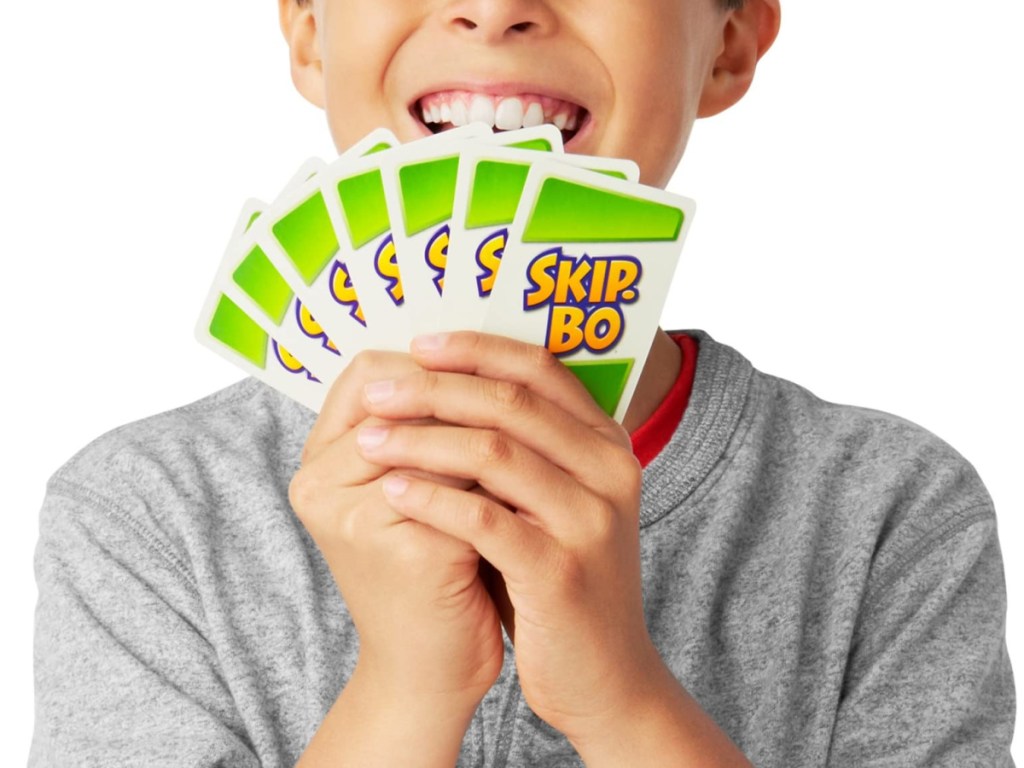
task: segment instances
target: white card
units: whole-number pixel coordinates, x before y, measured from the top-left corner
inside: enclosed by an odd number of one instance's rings
[[[369,344],[365,318],[340,253],[340,246],[322,189],[324,179],[334,169],[364,162],[375,162],[372,158],[392,150],[387,148],[395,140],[391,132],[380,130],[370,134],[331,164],[283,195],[252,225],[255,243],[295,294],[306,310],[296,309],[292,312],[297,322],[310,317],[317,318],[312,330],[322,330],[344,359],[350,359]]]
[[[456,185],[454,212],[450,226],[448,255],[442,306],[434,328],[439,331],[478,330],[482,327],[489,297],[499,269],[509,229],[519,208],[524,185],[530,168],[537,158],[537,154],[507,147],[477,146],[466,147],[463,153]],[[639,178],[639,168],[633,161],[571,154],[541,155],[543,161],[590,169],[634,182]]]
[[[527,178],[516,218],[511,226],[500,269],[488,305],[483,330],[546,346],[578,376],[602,408],[620,422],[624,417],[652,343],[695,206],[691,200],[654,188],[635,184],[551,161],[534,163]]]
[[[419,333],[434,332],[439,326],[457,178],[461,157],[473,145],[520,147],[520,153],[562,153],[561,132],[551,124],[537,127],[482,135],[463,142],[447,144],[420,142],[408,147],[409,153],[392,153],[381,164],[384,191],[392,226],[392,235],[405,296],[411,315],[412,326]]]
[[[367,332],[360,339],[361,347],[405,351],[414,326],[397,258],[391,220],[384,191],[382,168],[405,157],[434,149],[443,151],[450,146],[459,147],[469,138],[490,135],[491,128],[479,122],[364,158],[352,163],[333,164],[319,176],[320,186],[317,193],[333,225],[338,248],[336,262],[345,271],[352,297],[357,301]],[[331,337],[335,338],[334,320],[337,314],[327,317],[318,315]],[[337,340],[344,354],[350,355],[345,341]],[[319,310],[310,300],[310,306],[316,314]]]

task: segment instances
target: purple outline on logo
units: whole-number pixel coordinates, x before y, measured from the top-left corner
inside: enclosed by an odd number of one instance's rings
[[[272,339],[272,343],[276,359],[286,372],[297,375],[305,372],[309,381],[319,383],[323,383],[313,375],[307,368],[303,367],[296,370],[288,366],[283,359],[279,350],[278,342],[274,339]]]
[[[340,351],[329,346],[331,341],[321,326],[321,332],[315,335],[308,332],[303,325],[301,315],[303,306],[301,301],[296,298],[295,307],[295,316],[296,322],[301,333],[308,338],[315,340],[320,340],[321,346],[327,351],[340,357],[341,355]],[[316,322],[315,317],[309,312],[310,319]]]

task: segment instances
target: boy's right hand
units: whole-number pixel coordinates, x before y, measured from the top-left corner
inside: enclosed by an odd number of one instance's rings
[[[471,545],[393,512],[381,490],[392,472],[364,460],[357,449],[357,436],[367,437],[367,428],[384,422],[367,417],[361,403],[365,385],[370,382],[393,379],[420,369],[406,353],[363,352],[352,361],[333,386],[306,443],[301,466],[290,484],[290,499],[295,512],[322,551],[360,635],[359,673],[381,696],[450,701],[474,709],[501,672],[503,643],[498,612],[478,574],[480,557]],[[473,483],[443,477],[441,482],[466,488]]]

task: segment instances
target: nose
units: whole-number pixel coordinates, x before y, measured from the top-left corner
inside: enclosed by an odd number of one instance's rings
[[[459,33],[485,43],[496,43],[520,36],[544,34],[554,26],[554,15],[545,0],[458,0],[450,4],[448,11],[448,23]]]

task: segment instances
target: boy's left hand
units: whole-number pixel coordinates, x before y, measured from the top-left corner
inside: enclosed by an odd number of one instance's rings
[[[389,426],[386,439],[363,456],[370,462],[474,480],[485,492],[464,491],[410,476],[392,481],[384,488],[395,511],[469,543],[503,575],[507,596],[498,588],[494,597],[513,643],[521,688],[531,710],[574,742],[591,738],[664,681],[666,670],[648,634],[643,613],[639,549],[639,500],[642,469],[632,453],[629,435],[597,406],[576,378],[544,349],[500,337],[466,332],[414,340],[411,354],[425,371],[365,387],[364,406],[369,414],[391,421],[432,418],[443,424]]]

